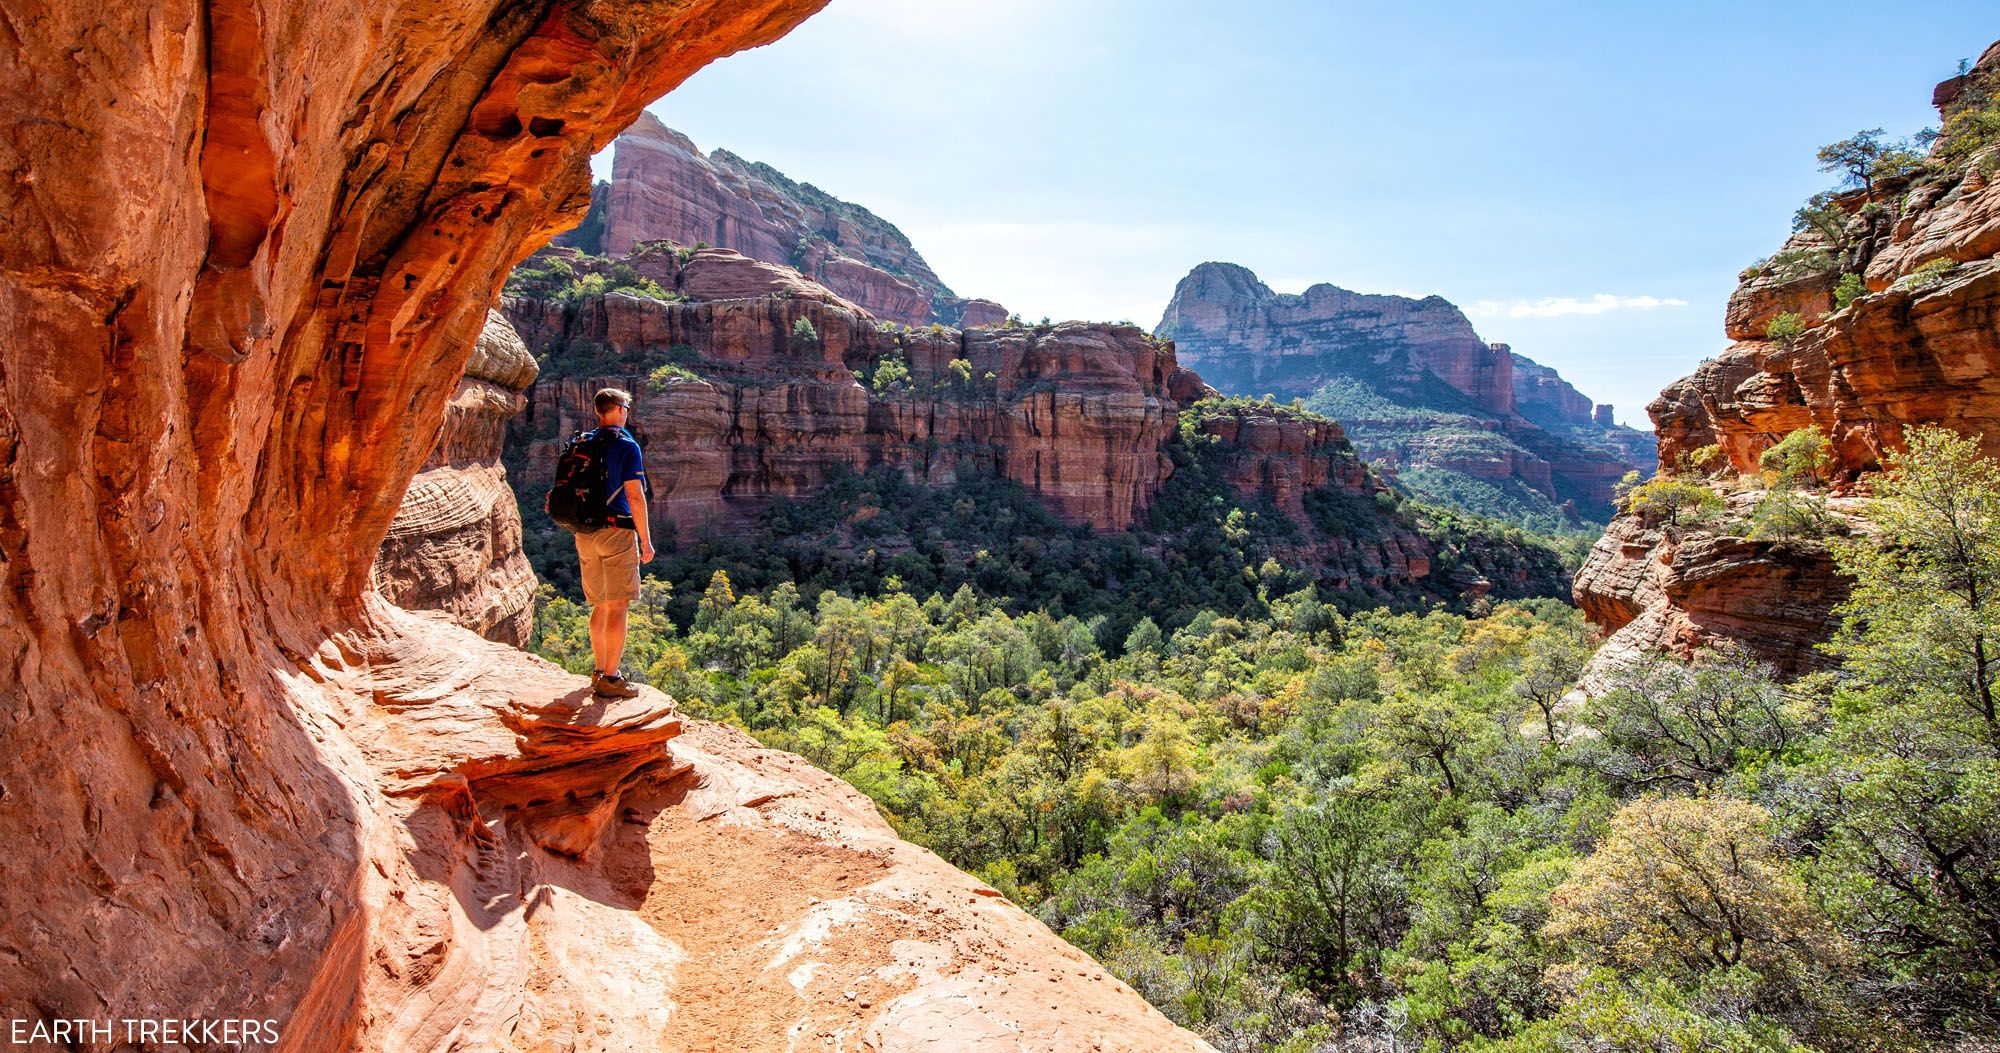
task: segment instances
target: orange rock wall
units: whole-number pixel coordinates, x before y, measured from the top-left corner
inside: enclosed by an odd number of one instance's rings
[[[527,404],[523,393],[537,375],[535,362],[503,316],[492,311],[447,411],[431,456],[411,482],[376,558],[374,585],[390,601],[409,610],[442,610],[455,622],[496,641],[522,647],[533,628],[534,572],[522,547],[521,515],[501,461],[507,422]]]
[[[1948,175],[1880,186],[1872,209],[1858,190],[1840,199],[1849,214],[1843,265],[1861,272],[1867,293],[1836,311],[1830,274],[1786,275],[1773,268],[1745,279],[1729,302],[1725,329],[1735,345],[1665,391],[1649,408],[1659,435],[1663,464],[1706,444],[1719,444],[1738,471],[1755,471],[1759,455],[1791,431],[1816,423],[1830,436],[1839,469],[1849,480],[1880,467],[1884,454],[1898,447],[1903,430],[1916,424],[1940,424],[1981,439],[1989,453],[2000,454],[2000,189],[1974,162]],[[1767,339],[1768,324],[1781,312],[1797,313],[1808,325],[1803,335],[1789,345]],[[1987,51],[1970,75],[2000,80],[2000,44]],[[1809,232],[1790,239],[1785,250],[1825,249],[1825,239]],[[1925,266],[1950,268],[1939,274],[1919,274]]]
[[[530,481],[548,481],[561,437],[594,425],[593,392],[605,386],[620,386],[636,394],[630,427],[647,447],[655,517],[690,535],[742,525],[776,498],[805,497],[841,471],[893,464],[913,479],[947,484],[961,468],[994,473],[1018,481],[1068,519],[1116,530],[1133,524],[1173,467],[1161,449],[1176,427],[1175,384],[1199,384],[1176,365],[1171,345],[1155,343],[1131,326],[1073,323],[1050,327],[892,330],[844,306],[791,295],[673,304],[616,294],[571,306],[511,299],[507,309],[532,345],[563,354],[560,372],[536,385],[529,410],[516,426],[529,444]],[[893,357],[907,362],[912,382],[902,389],[875,391],[864,385],[880,362]],[[701,377],[653,386],[646,377],[656,365],[675,358]],[[801,343],[792,334],[800,319],[811,323],[819,339]],[[967,361],[970,382],[959,381],[949,367],[953,358]]]
[[[1757,472],[1761,454],[1793,431],[1817,424],[1830,437],[1837,489],[1860,492],[1912,425],[1942,425],[1979,439],[1991,454],[2000,454],[2000,193],[1973,163],[1959,171],[1883,184],[1871,209],[1860,190],[1837,199],[1848,215],[1841,252],[1816,231],[1794,235],[1781,253],[1830,252],[1841,267],[1861,274],[1866,291],[1843,309],[1836,305],[1831,273],[1791,273],[1773,265],[1747,272],[1725,311],[1724,332],[1737,343],[1669,387],[1648,408],[1657,428],[1661,464],[1672,466],[1703,446],[1718,445],[1735,473]],[[1825,666],[1829,658],[1814,649],[1838,624],[1833,612],[1849,588],[1824,547],[1814,543],[1756,542],[1703,530],[1665,530],[1628,512],[1612,523],[1575,578],[1573,596],[1592,621],[1612,634],[1585,678],[1600,683],[1609,669],[1653,652],[1689,653],[1718,643],[1738,647],[1788,673]],[[1769,339],[1770,322],[1786,312],[1800,316],[1805,332],[1790,343]],[[1971,72],[1974,77],[2000,77],[2000,45],[1993,46]],[[1854,498],[1834,497],[1835,513],[1857,521],[1864,509]],[[1755,494],[1731,499],[1739,522]],[[1950,265],[1940,274],[1918,273],[1938,260]]]

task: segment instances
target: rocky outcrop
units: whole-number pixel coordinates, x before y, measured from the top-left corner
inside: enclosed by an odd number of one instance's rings
[[[1816,649],[1839,624],[1833,611],[1849,590],[1825,545],[1811,541],[1754,541],[1724,529],[1674,529],[1631,513],[1619,516],[1593,547],[1576,578],[1573,595],[1588,620],[1610,634],[1586,670],[1582,687],[1592,693],[1601,690],[1615,671],[1657,653],[1691,657],[1699,650],[1721,646],[1738,650],[1789,675],[1829,667],[1831,659]],[[1857,523],[1859,507],[1852,499],[1835,499],[1829,512],[1842,522]],[[1731,498],[1730,518],[1741,523],[1760,495],[1753,492]]]
[[[551,475],[558,440],[595,420],[590,398],[602,386],[622,386],[636,395],[630,427],[648,450],[654,515],[689,537],[746,524],[776,499],[807,496],[841,472],[890,464],[917,481],[946,483],[962,472],[990,473],[1020,482],[1065,518],[1109,529],[1128,528],[1145,509],[1173,466],[1161,448],[1174,433],[1181,398],[1201,385],[1175,362],[1173,349],[1130,326],[1072,323],[1057,326],[907,329],[872,320],[841,302],[781,294],[672,303],[618,293],[573,304],[510,298],[506,308],[529,341],[552,364],[518,426],[533,483]],[[703,252],[686,265],[680,290],[694,290],[704,269],[766,266]]]
[[[401,611],[373,589],[372,565],[411,479],[430,456],[503,274],[586,208],[588,158],[653,99],[717,56],[774,39],[820,6],[817,0],[502,5],[486,0],[48,6],[14,8],[10,57],[0,74],[19,132],[0,143],[0,309],[12,324],[0,357],[0,833],[7,910],[0,920],[0,1015],[15,1020],[162,1018],[275,1020],[283,1050],[665,1049],[735,1033],[742,1049],[796,1044],[935,1050],[942,1034],[973,1049],[1204,1049],[1016,909],[891,835],[830,781],[715,730],[686,727],[680,780],[665,750],[678,724],[659,695],[616,704],[590,699],[584,681],[433,615]],[[753,955],[759,910],[779,942],[757,975],[718,981],[694,929],[726,934]],[[765,863],[757,881],[700,866],[711,854]]]
[[[1263,497],[1295,520],[1305,521],[1304,495],[1329,484],[1369,498],[1384,488],[1359,461],[1338,422],[1258,405],[1223,405],[1203,411],[1196,421],[1200,433],[1217,439],[1224,452],[1224,476],[1240,497]]]
[[[603,256],[624,257],[646,241],[665,240],[684,246],[709,245],[735,250],[750,258],[795,268],[878,318],[914,326],[940,322],[968,327],[999,322],[1007,313],[990,301],[961,299],[952,294],[899,229],[861,206],[839,200],[809,184],[795,182],[772,168],[719,149],[704,157],[692,141],[647,112],[615,142],[612,179],[604,191],[604,229],[600,243]]]
[[[1498,344],[1492,346],[1509,351],[1512,364],[1512,378],[1515,408],[1521,416],[1544,428],[1568,428],[1607,427],[1612,423],[1608,419],[1600,421],[1598,411],[1607,419],[1611,414],[1611,406],[1596,406],[1590,398],[1576,389],[1555,370],[1535,362],[1525,356],[1512,352],[1508,345]]]
[[[445,414],[437,443],[409,487],[376,557],[374,585],[389,601],[410,610],[438,610],[488,639],[517,646],[525,644],[532,629],[535,576],[522,546],[520,512],[501,461],[507,423],[527,404],[523,394],[538,373],[534,360],[504,317],[491,312]]]
[[[381,775],[377,867],[362,874],[363,898],[375,905],[367,943],[421,951],[368,970],[364,1019],[351,1043],[357,1049],[529,1048],[789,1050],[800,1045],[927,1051],[944,1035],[955,1050],[1206,1049],[994,890],[897,837],[864,796],[792,755],[764,749],[735,728],[685,721],[651,688],[632,701],[591,700],[580,680],[521,653],[451,640],[461,664],[441,667],[405,640],[392,649],[329,647],[305,664],[333,690],[375,695],[361,752]]]
[[[1244,267],[1205,262],[1181,280],[1156,332],[1175,341],[1183,360],[1225,393],[1307,398],[1311,408],[1339,418],[1364,457],[1401,470],[1422,469],[1495,484],[1493,493],[1532,491],[1545,509],[1567,502],[1590,515],[1608,516],[1612,483],[1648,459],[1650,439],[1632,430],[1596,423],[1590,402],[1552,370],[1479,337],[1461,310],[1442,298],[1359,294],[1321,283],[1298,295],[1275,293]]]
[[[2000,309],[2000,189],[1993,188],[1982,159],[1975,156],[1877,185],[1873,200],[1860,190],[1833,199],[1843,219],[1837,244],[1817,228],[1794,236],[1771,261],[1750,269],[1729,303],[1725,328],[1736,344],[1669,388],[1649,407],[1659,434],[1663,464],[1705,445],[1718,444],[1738,471],[1753,471],[1762,452],[1793,430],[1815,423],[1828,433],[1844,481],[1877,469],[1912,424],[1940,424],[1981,439],[1989,453],[2000,453],[2000,330],[1992,321]],[[1832,293],[1842,272],[1859,276],[1864,289],[1847,305],[1838,307]],[[2000,82],[2000,50],[1989,49],[1968,80]],[[1774,340],[1770,323],[1785,312],[1798,316],[1802,330]],[[1950,144],[1946,138],[1933,148],[1940,157]]]
[[[1912,425],[1941,425],[1978,438],[1991,454],[2000,449],[2000,225],[2000,192],[1990,188],[1980,156],[1951,157],[1949,136],[1935,145],[1932,164],[1910,175],[1826,199],[1828,219],[1793,236],[1776,256],[1746,270],[1725,314],[1724,331],[1737,343],[1667,389],[1650,405],[1663,465],[1681,464],[1702,447],[1717,446],[1726,459],[1720,475],[1755,473],[1762,453],[1793,431],[1817,424],[1830,438],[1837,492],[1859,493]],[[1720,644],[1741,649],[1790,673],[1817,668],[1828,660],[1813,648],[1830,634],[1848,587],[1824,549],[1815,544],[1755,542],[1706,530],[1670,537],[1629,512],[1615,520],[1576,578],[1574,596],[1588,617],[1612,633],[1590,676],[1654,650],[1682,653]],[[2000,89],[2000,44],[1967,75],[1942,85],[1936,95],[1947,107],[1984,83]],[[1864,529],[1858,501],[1837,496],[1830,503],[1851,529]],[[1738,520],[1754,493],[1730,498]]]
[[[1442,297],[1415,298],[1355,293],[1322,282],[1297,295],[1276,293],[1240,265],[1208,262],[1198,266],[1180,281],[1156,332],[1176,341],[1189,365],[1226,393],[1274,394],[1281,398],[1311,395],[1330,380],[1353,375],[1359,369],[1416,384],[1433,378],[1458,393],[1471,408],[1501,417],[1514,414],[1513,357],[1505,345],[1491,345],[1480,339],[1461,311]]]

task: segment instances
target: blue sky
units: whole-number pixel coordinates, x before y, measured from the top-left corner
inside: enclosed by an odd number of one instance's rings
[[[1664,385],[1723,348],[1721,311],[1740,268],[1778,247],[1795,206],[1832,179],[1815,170],[1816,147],[1876,125],[1900,136],[1935,121],[1929,89],[2000,34],[2000,0],[1875,2],[1312,3],[1290,0],[839,0],[778,43],[717,62],[651,108],[706,149],[721,145],[869,207],[901,227],[956,292],[997,299],[1026,316],[1156,322],[1179,277],[1204,259],[1237,261],[1286,292],[1321,280],[1359,291],[1444,295],[1466,309],[1483,336],[1552,366],[1627,422],[1650,428],[1642,408]]]

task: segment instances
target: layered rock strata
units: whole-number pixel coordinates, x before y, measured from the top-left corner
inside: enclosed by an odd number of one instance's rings
[[[1515,414],[1514,357],[1506,345],[1489,344],[1479,337],[1461,311],[1442,297],[1415,298],[1356,293],[1321,282],[1296,295],[1275,293],[1245,267],[1213,262],[1199,265],[1181,280],[1156,332],[1176,340],[1188,362],[1225,393],[1271,393],[1283,398],[1311,395],[1330,380],[1351,375],[1358,361],[1384,367],[1412,382],[1428,377],[1443,383],[1480,411],[1503,417]]]
[[[1756,473],[1762,454],[1793,431],[1816,425],[1829,437],[1835,493],[1862,493],[1909,427],[1937,424],[1978,439],[1990,454],[2000,454],[2000,203],[1988,176],[2000,146],[1957,157],[1948,136],[1933,147],[1933,163],[1916,172],[1830,198],[1831,220],[1794,235],[1776,256],[1746,271],[1724,314],[1731,348],[1667,388],[1650,406],[1663,466],[1683,465],[1702,447],[1719,447],[1722,476]],[[1824,548],[1812,543],[1762,543],[1706,532],[1663,532],[1629,512],[1612,523],[1575,580],[1574,597],[1593,621],[1614,633],[1593,666],[1593,675],[1643,653],[1727,644],[1791,671],[1815,668],[1827,660],[1812,648],[1828,636],[1847,588]],[[1944,112],[2000,87],[2000,45],[1994,45],[1966,75],[1944,83],[1936,93]],[[1853,527],[1864,528],[1862,503],[1835,495],[1831,504]]]
[[[795,268],[878,318],[919,326],[939,322],[970,327],[1001,322],[1007,312],[991,301],[960,299],[943,283],[899,229],[863,207],[837,199],[808,183],[797,183],[767,165],[751,162],[720,148],[704,156],[688,138],[647,113],[615,141],[612,181],[604,188],[602,254],[613,258],[628,254],[645,242],[662,239],[684,246],[706,245],[732,249],[756,260]]]
[[[12,51],[0,74],[19,131],[0,144],[9,179],[0,185],[0,440],[0,872],[0,1015],[14,1020],[171,1018],[275,1020],[282,1050],[688,1048],[727,1033],[751,1050],[805,1045],[919,1049],[1205,1049],[1014,907],[892,836],[831,780],[712,729],[687,729],[679,781],[665,749],[678,724],[661,696],[593,701],[582,678],[377,595],[370,570],[410,481],[430,455],[503,274],[526,253],[584,214],[589,157],[654,99],[716,56],[772,40],[822,5],[815,0],[499,4],[484,0],[88,6],[29,2],[11,9]],[[761,909],[778,943],[753,977],[707,973],[717,933],[754,956],[758,938],[740,927]],[[686,866],[723,849],[771,876],[745,886],[735,869]]]
[[[510,298],[506,308],[531,343],[560,365],[537,388],[520,423],[532,483],[549,478],[559,438],[592,425],[592,394],[603,386],[620,386],[636,394],[630,427],[648,449],[654,514],[690,536],[745,525],[775,499],[806,497],[841,472],[890,464],[917,481],[945,484],[965,470],[1017,480],[1068,520],[1124,530],[1141,515],[1173,466],[1160,447],[1174,434],[1179,404],[1200,382],[1176,364],[1172,349],[1130,326],[1076,323],[1043,328],[907,329],[877,322],[841,303],[785,294],[673,303],[615,293],[572,305]],[[689,262],[690,288],[708,267],[742,268],[741,256],[702,253]]]
[[[1609,634],[1585,673],[1582,687],[1591,693],[1602,689],[1615,672],[1659,653],[1688,658],[1705,649],[1724,647],[1737,650],[1788,675],[1828,668],[1832,660],[1817,648],[1839,624],[1833,610],[1847,596],[1848,586],[1824,544],[1807,540],[1751,540],[1739,529],[1674,529],[1648,517],[1626,514],[1614,519],[1604,536],[1596,542],[1575,580],[1574,598],[1588,620]],[[1829,514],[1846,525],[1859,527],[1860,506],[1852,499],[1834,499]],[[1733,496],[1728,515],[1737,522],[1745,521],[1759,493]]]
[[[503,316],[491,312],[444,417],[437,443],[411,483],[377,554],[374,576],[376,588],[393,603],[410,610],[439,610],[488,639],[517,646],[525,644],[532,629],[535,576],[522,546],[520,511],[501,461],[507,424],[526,404],[525,391],[538,374],[534,359]]]
[[[1881,466],[1883,455],[1898,446],[1904,428],[1937,423],[1979,438],[1990,453],[2000,453],[2000,265],[2000,193],[1989,174],[1996,148],[1980,155],[1886,181],[1869,194],[1856,190],[1833,200],[1840,215],[1838,244],[1816,227],[1795,235],[1771,261],[1750,269],[1729,303],[1724,326],[1734,345],[1664,391],[1649,408],[1658,430],[1662,463],[1671,463],[1700,447],[1716,443],[1738,471],[1754,471],[1761,453],[1794,429],[1816,424],[1829,435],[1840,473],[1850,481]],[[2000,46],[1995,46],[1962,80],[2000,91]],[[1842,274],[1858,275],[1863,288],[1842,307],[1833,294]],[[1773,335],[1772,322],[1785,314],[1796,316],[1800,331]],[[1934,157],[1950,146],[1947,138],[1933,146]],[[1939,88],[1947,107],[1959,96]]]

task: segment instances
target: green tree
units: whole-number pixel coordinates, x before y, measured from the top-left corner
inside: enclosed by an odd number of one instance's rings
[[[1843,942],[1816,909],[1771,838],[1769,813],[1755,804],[1720,796],[1698,798],[1644,797],[1623,807],[1612,818],[1605,838],[1554,893],[1545,935],[1572,948],[1583,963],[1692,979],[1743,965],[1764,976],[1796,976],[1837,964],[1847,954]]]
[[[1770,485],[1790,488],[1825,485],[1825,474],[1834,461],[1825,433],[1815,424],[1786,433],[1783,439],[1761,454],[1759,462]]]
[[[1855,581],[1831,650],[1844,661],[1833,708],[1834,728],[1822,757],[1802,767],[1807,781],[1796,808],[1802,828],[1823,831],[1818,871],[1848,927],[1863,934],[1885,968],[1995,1027],[2000,1025],[1991,1007],[2000,1003],[2000,724],[1994,685],[2000,640],[2000,466],[1982,454],[1978,443],[1937,427],[1908,432],[1906,449],[1890,457],[1867,515],[1879,536],[1835,543],[1839,567]]]
[[[1663,473],[1631,490],[1626,498],[1626,507],[1631,511],[1645,517],[1658,519],[1669,527],[1702,523],[1712,519],[1722,509],[1722,500],[1712,489],[1698,481]]]
[[[1922,157],[1908,142],[1885,140],[1882,127],[1862,131],[1846,139],[1820,148],[1817,157],[1821,171],[1840,175],[1845,186],[1862,189],[1869,198],[1875,197],[1877,181],[1905,175],[1921,167]]]
[[[1809,327],[1803,316],[1796,312],[1780,312],[1769,320],[1764,333],[1767,339],[1787,348],[1795,347]]]

